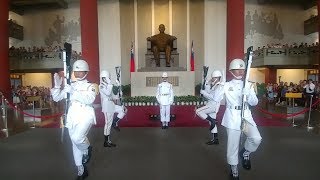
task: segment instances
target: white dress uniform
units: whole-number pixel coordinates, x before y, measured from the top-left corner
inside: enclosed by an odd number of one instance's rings
[[[228,164],[233,165],[238,165],[238,158],[239,144],[241,132],[241,113],[242,97],[243,81],[241,80],[234,79],[225,83],[222,91],[215,91],[214,101],[219,102],[223,99],[223,95],[225,95],[226,103],[226,109],[222,121],[222,126],[226,127],[228,136],[227,151],[227,158]],[[244,146],[247,151],[253,152],[257,149],[262,139],[254,121],[251,112],[247,104],[244,111],[245,125],[243,132],[247,137]],[[252,106],[258,105],[258,99],[255,92],[253,87],[251,86],[249,93],[247,97],[247,103]]]
[[[311,83],[309,79],[309,83],[304,86],[303,88],[305,89],[306,95],[306,107],[309,107],[313,105],[309,103],[312,101],[311,100],[315,94],[315,86],[312,81]]]
[[[171,83],[167,82],[163,82],[159,84],[158,85],[156,94],[156,98],[158,102],[160,105],[160,111],[161,121],[163,126],[168,126],[168,124],[170,120],[170,106],[173,102],[174,98],[173,88]],[[164,74],[166,74],[165,72]]]
[[[69,135],[72,142],[73,148],[73,154],[75,163],[78,167],[82,165],[82,158],[85,153],[90,145],[87,135],[92,125],[96,123],[96,118],[94,109],[92,105],[96,97],[97,90],[94,84],[90,83],[86,80],[82,80],[80,81],[76,81],[71,84],[72,91],[70,94],[70,105],[68,111],[66,122],[66,126],[69,131]],[[54,101],[58,102],[66,97],[66,93],[65,89],[61,90],[60,88],[54,88],[50,90]]]
[[[196,112],[196,113],[201,119],[206,120],[208,116],[208,114],[211,118],[215,119],[220,107],[220,102],[214,101],[214,95],[215,91],[221,91],[223,88],[223,84],[219,82],[213,86],[211,88],[211,84],[207,84],[209,83],[207,81],[205,88],[205,93],[203,93],[203,97],[207,99],[207,101],[208,101],[206,105],[197,109]],[[217,133],[217,126],[215,126],[211,131],[211,133]]]
[[[305,88],[306,92],[306,93],[312,95],[310,94],[314,94],[315,90],[315,85],[311,82],[307,84],[302,88]]]
[[[104,130],[104,135],[110,135],[111,128],[113,120],[114,113],[117,113],[117,117],[122,120],[126,113],[125,114],[125,110],[124,106],[116,105],[114,102],[115,96],[113,93],[113,86],[112,84],[102,83],[99,85],[101,99],[102,111],[105,115],[105,121],[106,119]]]
[[[105,119],[104,134],[105,138],[104,145],[106,147],[115,147],[116,145],[111,142],[110,137],[111,129],[113,122],[114,113],[117,113],[117,121],[121,119],[125,116],[126,112],[124,106],[117,105],[113,102],[118,98],[113,93],[113,84],[112,84],[110,79],[110,75],[108,71],[101,71],[100,75],[101,79],[101,82],[99,86],[100,93],[101,99],[102,111],[104,114]]]

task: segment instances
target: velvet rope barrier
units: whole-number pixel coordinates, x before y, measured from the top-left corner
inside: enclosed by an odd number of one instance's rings
[[[256,106],[256,109],[263,113],[276,117],[283,118],[293,117],[304,113],[309,111],[309,108],[306,108],[296,113],[286,114],[277,114],[271,113],[268,111],[267,111],[260,107]],[[311,106],[312,107],[316,106],[318,103],[319,105],[320,99],[318,99],[318,100],[314,102]]]
[[[4,97],[4,101],[8,104],[8,106],[16,110],[21,113],[30,117],[39,118],[46,119],[58,117],[63,115],[63,113],[53,114],[55,115],[43,116],[36,116],[32,114],[28,113],[25,112],[16,107],[15,105],[11,103],[5,98]]]

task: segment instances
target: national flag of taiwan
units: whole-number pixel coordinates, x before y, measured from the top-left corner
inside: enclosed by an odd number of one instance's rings
[[[194,71],[194,51],[193,46],[193,42],[192,40],[191,51],[190,64],[190,71]]]
[[[135,72],[135,66],[134,55],[133,42],[131,45],[131,50],[130,55],[131,53],[130,67],[130,72]]]

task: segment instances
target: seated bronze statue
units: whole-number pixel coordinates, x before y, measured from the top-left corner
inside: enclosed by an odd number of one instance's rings
[[[159,28],[160,33],[153,36],[147,38],[147,40],[151,42],[151,46],[154,57],[156,64],[157,67],[160,67],[160,52],[165,52],[166,60],[166,67],[170,67],[171,54],[174,39],[175,41],[177,37],[164,33],[165,29],[165,27],[162,23],[161,25],[160,23]]]

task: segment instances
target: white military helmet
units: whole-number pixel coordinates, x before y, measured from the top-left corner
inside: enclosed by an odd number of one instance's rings
[[[218,70],[216,70],[212,72],[211,77],[213,78],[218,77],[222,77],[222,73]]]
[[[84,60],[78,60],[74,62],[73,67],[73,71],[89,71],[89,67],[88,63]]]
[[[230,62],[229,69],[229,70],[240,69],[245,69],[245,62],[241,59],[234,59]]]
[[[100,74],[101,79],[103,77],[110,79],[110,73],[108,71],[104,70],[102,70]]]
[[[162,77],[164,78],[168,78],[168,76],[166,72],[163,72]]]

